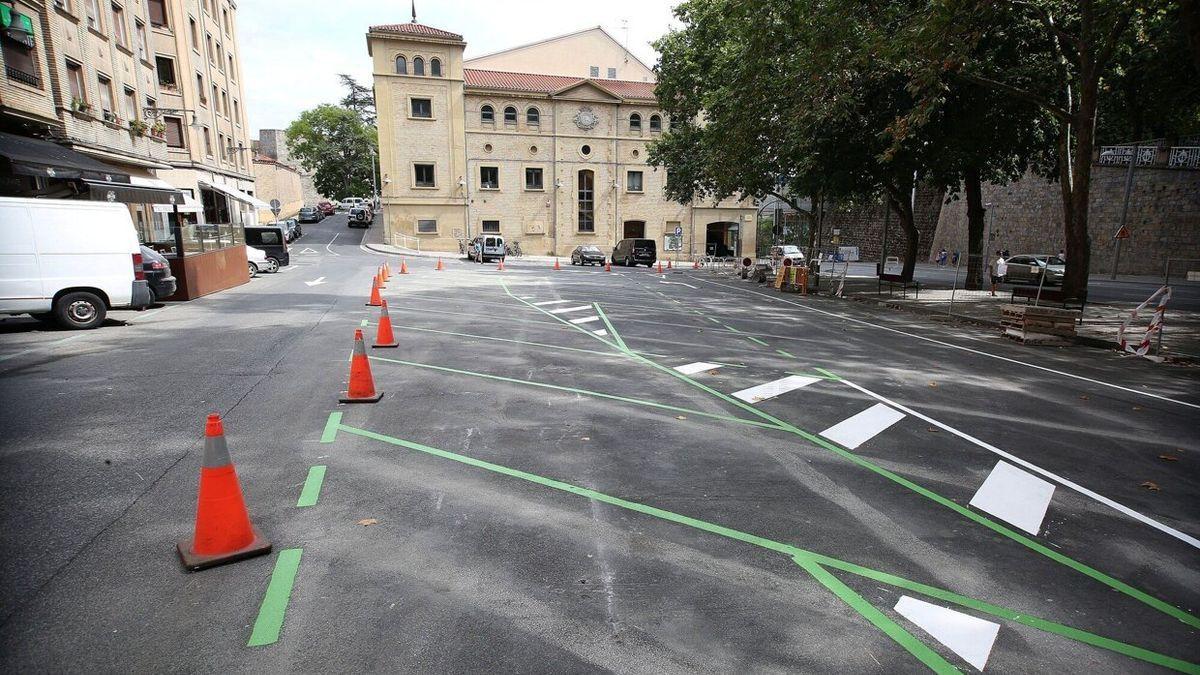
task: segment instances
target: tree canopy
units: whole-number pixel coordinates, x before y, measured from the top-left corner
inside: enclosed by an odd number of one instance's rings
[[[377,147],[377,131],[365,124],[355,111],[342,107],[325,104],[304,112],[286,130],[287,140],[293,156],[300,160],[306,169],[313,171],[315,187],[321,194],[340,197],[373,194],[372,176],[373,154]]]

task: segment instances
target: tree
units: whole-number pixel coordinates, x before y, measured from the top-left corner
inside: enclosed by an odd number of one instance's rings
[[[348,91],[339,104],[343,107],[352,110],[357,114],[364,124],[372,127],[376,126],[377,116],[373,89],[360,84],[351,76],[347,74],[338,74],[342,85]]]
[[[286,130],[287,140],[292,153],[307,169],[314,172],[314,184],[319,193],[327,195],[364,195],[373,193],[372,175],[373,153],[377,153],[377,131],[363,122],[357,113],[347,108],[324,104],[304,112]]]

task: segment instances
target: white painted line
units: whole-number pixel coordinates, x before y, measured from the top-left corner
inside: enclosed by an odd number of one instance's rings
[[[855,449],[902,419],[903,414],[883,404],[875,405],[823,431],[820,435],[849,449]]]
[[[927,422],[999,456],[1017,465],[1034,472],[1107,506],[1127,516],[1152,527],[1200,550],[1200,539],[1181,532],[1065,478],[1051,472],[946,424],[895,402],[850,381],[842,379],[843,383],[871,397],[886,403],[910,415]]]
[[[677,285],[681,285],[685,286],[694,290],[697,288],[696,287],[686,283],[680,282],[671,282],[663,280],[660,280],[660,283],[664,284]]]
[[[518,299],[524,300],[528,300],[533,298],[536,296],[519,296]]]
[[[999,624],[907,596],[902,596],[894,607],[895,611],[916,625],[980,671],[985,668],[1000,628]]]
[[[1054,491],[1054,485],[1003,461],[999,461],[972,498],[969,504],[1009,523],[1037,537]]]
[[[766,400],[820,381],[821,378],[793,375],[736,392],[731,395],[735,397],[750,403]]]
[[[572,302],[569,300],[553,300],[551,301],[546,301],[535,303],[533,302],[534,306],[545,306],[549,305],[562,304]]]
[[[604,329],[598,329],[600,330],[596,330],[592,331],[593,334],[601,336],[604,336],[608,335],[607,331]]]
[[[588,317],[570,320],[569,323],[577,325],[580,324],[588,323],[601,320],[599,316],[591,316],[593,317]]]
[[[333,237],[330,241],[326,246],[327,251],[333,255],[341,257],[339,256],[341,255],[333,251],[330,247],[332,244],[341,233],[335,233]]]
[[[1171,398],[1165,396],[1118,385],[1055,369],[1018,360],[907,332],[840,314],[819,309],[762,292],[740,288],[704,279],[697,278],[698,281],[762,296],[807,310],[861,324],[970,353],[1011,363],[1127,392],[1193,408],[1200,409],[1200,405]]]
[[[720,368],[722,365],[706,362],[697,362],[675,367],[674,369],[679,372],[686,375],[690,375],[715,369]]]
[[[584,306],[579,306],[567,308],[561,308],[550,311],[550,314],[560,314],[593,309],[590,305],[582,305]]]
[[[321,276],[314,280],[303,282],[310,287],[320,285],[325,283],[325,277]]]

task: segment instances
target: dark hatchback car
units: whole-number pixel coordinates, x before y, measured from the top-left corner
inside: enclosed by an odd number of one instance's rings
[[[284,228],[277,225],[270,225],[266,226],[250,226],[244,227],[245,243],[264,252],[268,259],[274,259],[279,266],[287,266],[290,262],[290,255],[286,239]]]
[[[652,267],[656,260],[656,245],[654,240],[641,238],[631,238],[619,241],[613,250],[611,258],[613,264],[618,264],[626,266],[635,266],[639,264],[644,264],[648,267]]]
[[[316,207],[304,207],[299,210],[298,217],[298,221],[301,223],[317,223],[324,219],[325,215],[321,210]]]
[[[145,246],[141,246],[142,262],[144,274],[150,290],[152,303],[168,297],[174,294],[177,288],[177,281],[172,273],[168,260],[159,253]]]
[[[575,248],[571,253],[571,265],[591,265],[589,264],[603,265],[605,261],[605,256],[601,250],[596,246],[592,245],[582,245]]]

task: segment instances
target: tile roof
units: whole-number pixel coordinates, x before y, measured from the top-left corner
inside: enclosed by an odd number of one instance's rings
[[[464,83],[468,87],[550,94],[590,79],[580,77],[498,71],[475,69],[464,69]],[[623,98],[650,101],[655,99],[654,91],[656,83],[605,79],[591,79],[597,85]]]
[[[371,32],[383,32],[424,37],[430,37],[458,41],[464,41],[461,35],[413,22],[409,23],[389,24],[377,25],[369,27]]]

